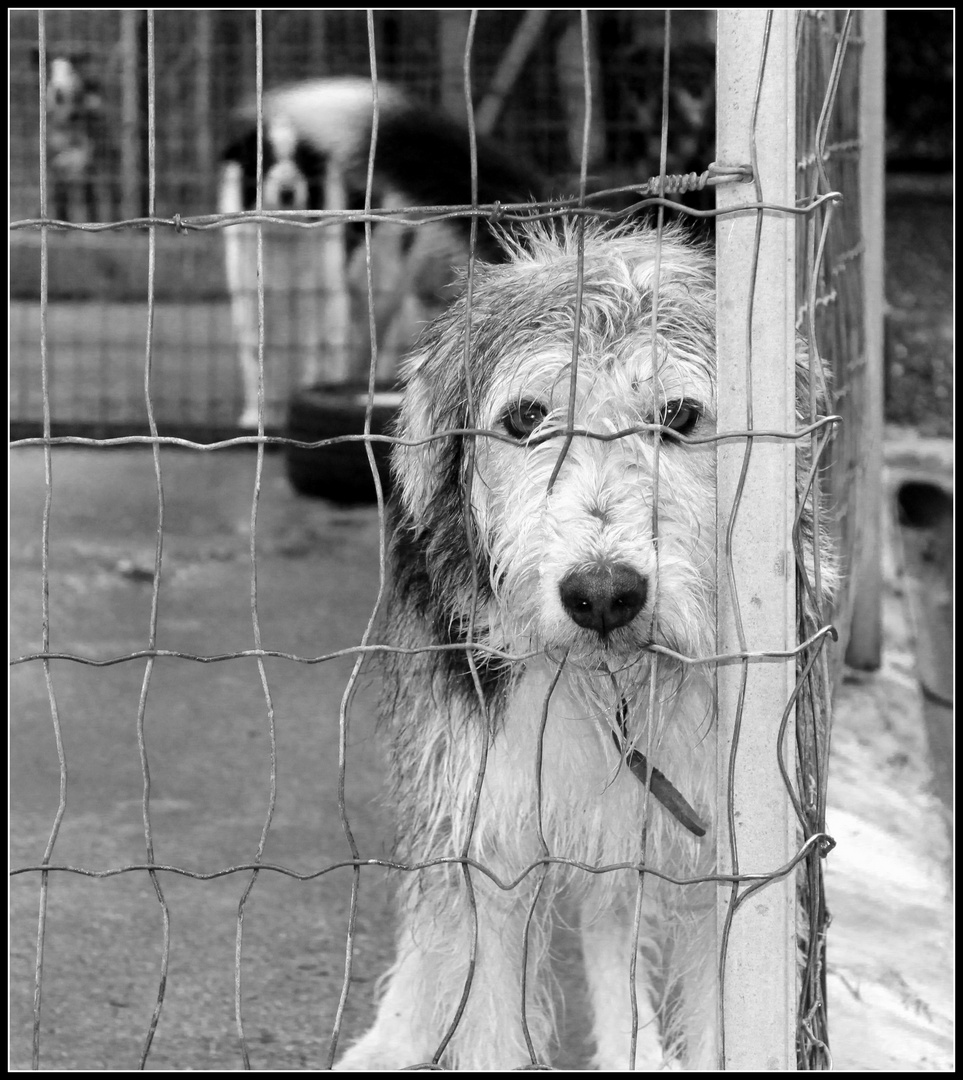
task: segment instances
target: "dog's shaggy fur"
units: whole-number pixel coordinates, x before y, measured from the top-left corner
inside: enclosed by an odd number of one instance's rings
[[[400,862],[432,866],[399,872],[401,916],[396,961],[388,974],[374,1026],[340,1059],[340,1069],[384,1069],[435,1061],[456,1069],[507,1069],[546,1060],[555,1024],[547,956],[561,897],[578,910],[598,1069],[628,1069],[637,1033],[636,1067],[716,1065],[715,885],[666,882],[701,877],[714,871],[713,786],[715,747],[709,672],[680,661],[714,653],[715,537],[715,445],[696,438],[714,433],[715,294],[711,256],[675,231],[586,231],[581,283],[575,225],[529,231],[513,246],[507,266],[476,266],[470,294],[431,325],[411,359],[393,463],[397,487],[386,642],[405,651],[386,653],[384,720],[390,738],[391,794]],[[637,1018],[634,1023],[630,971],[637,960]]]

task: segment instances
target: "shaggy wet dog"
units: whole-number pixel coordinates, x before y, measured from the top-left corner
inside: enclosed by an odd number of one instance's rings
[[[476,265],[470,291],[429,328],[410,360],[393,464],[397,486],[386,638],[385,722],[399,862],[424,868],[398,873],[400,916],[396,960],[386,977],[375,1023],[338,1062],[343,1069],[385,1069],[434,1061],[455,1069],[508,1069],[546,1060],[555,1029],[548,947],[561,900],[578,910],[598,1069],[627,1069],[636,1037],[635,1067],[716,1067],[715,884],[665,881],[702,878],[715,870],[712,786],[715,770],[711,673],[695,662],[714,653],[715,543],[715,443],[715,384],[715,295],[712,256],[674,230],[586,231],[581,267],[575,225],[527,230],[511,247],[507,265]],[[800,486],[809,472],[805,448],[799,450]],[[812,542],[804,541],[803,561],[812,570]],[[821,581],[832,579],[827,550]]]

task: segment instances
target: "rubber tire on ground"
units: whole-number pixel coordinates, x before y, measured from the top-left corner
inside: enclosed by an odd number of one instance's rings
[[[316,449],[285,444],[285,461],[287,477],[295,491],[306,496],[325,498],[341,504],[360,504],[376,502],[376,490],[363,440],[337,443]],[[364,430],[367,387],[341,385],[316,386],[299,389],[290,399],[286,432],[288,438],[309,442],[345,435],[361,435]],[[384,494],[387,499],[390,486],[389,460],[390,444],[373,440],[372,447]],[[378,403],[372,408],[371,434],[387,434],[397,406]]]

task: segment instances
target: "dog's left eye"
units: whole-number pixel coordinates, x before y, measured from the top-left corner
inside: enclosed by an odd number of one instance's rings
[[[502,414],[500,421],[508,434],[513,438],[520,441],[527,439],[538,427],[546,416],[548,411],[542,403],[529,400],[525,400],[509,405]]]
[[[701,409],[697,404],[685,400],[667,401],[660,412],[659,423],[665,427],[685,436],[691,434],[701,416]]]

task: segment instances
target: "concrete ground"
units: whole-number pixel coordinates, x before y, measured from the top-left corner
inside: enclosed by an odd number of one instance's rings
[[[273,707],[277,746],[276,802],[263,860],[306,876],[306,881],[266,870],[259,875],[243,910],[243,1032],[254,1068],[313,1069],[324,1067],[342,980],[351,874],[346,868],[308,877],[351,855],[338,800],[338,717],[353,657],[311,661],[359,642],[378,590],[379,528],[375,510],[343,510],[295,497],[285,481],[280,456],[266,458],[257,515],[257,610],[262,646],[303,658],[267,658],[262,675],[254,657],[201,663],[175,658],[125,660],[103,667],[51,661],[49,686],[39,661],[11,668],[11,865],[38,866],[56,820],[60,779],[50,700],[56,702],[68,771],[66,808],[50,862],[98,871],[146,862],[142,765],[137,733],[140,701],[150,780],[150,826],[155,862],[207,874],[254,860],[271,803],[272,773],[268,696]],[[828,860],[830,1032],[837,1069],[941,1070],[952,1068],[951,925],[944,812],[932,794],[912,648],[892,546],[887,544],[884,667],[874,675],[851,675],[839,691],[828,824],[839,844]],[[136,871],[104,877],[52,872],[47,889],[40,1065],[46,1069],[128,1069],[139,1064],[158,997],[164,938],[164,912],[148,874]],[[149,647],[158,499],[150,450],[55,448],[50,529],[50,649],[104,660]],[[162,455],[164,542],[156,646],[207,657],[253,648],[250,544],[255,455],[239,451],[203,453],[164,449]],[[234,1069],[243,1065],[234,1018],[237,909],[251,876],[245,871],[206,880],[163,871],[156,880],[170,914],[170,952],[164,1004],[146,1066],[153,1069]],[[41,649],[41,530],[45,479],[39,450],[15,450],[10,474],[12,653],[19,657]],[[348,707],[347,818],[357,847],[367,857],[386,856],[391,832],[378,802],[383,762],[373,723],[374,687],[363,674]],[[11,1066],[30,1066],[40,874],[23,872],[11,878]],[[343,1022],[348,1037],[369,1018],[374,982],[391,955],[384,872],[365,870],[355,936],[355,979]],[[566,1013],[578,1041],[578,1003]],[[559,1063],[578,1064],[579,1048]]]
[[[884,474],[883,561],[883,656],[880,670],[866,674],[848,669],[835,699],[827,827],[838,843],[826,862],[827,900],[832,919],[828,940],[828,987],[831,1046],[837,1069],[884,1071],[953,1071],[955,1060],[951,807],[949,786],[942,782],[949,763],[934,758],[951,739],[952,709],[939,709],[924,698],[920,678],[929,658],[916,650],[929,639],[913,618],[914,572],[901,540],[896,511],[897,490],[905,480],[925,478],[952,490],[953,447],[948,440],[921,438],[911,429],[888,428]]]
[[[254,860],[272,794],[267,698],[255,658],[208,664],[160,658],[149,675],[144,723],[151,783],[150,814],[155,861],[206,873]],[[57,873],[50,879],[44,959],[42,1068],[130,1068],[139,1060],[157,995],[163,936],[162,908],[146,873],[96,879]],[[158,500],[150,451],[55,451],[50,542],[51,649],[113,659],[148,645]],[[303,882],[275,873],[261,873],[246,905],[244,923],[244,1020],[253,1064],[264,1068],[322,1067],[341,983],[351,874],[343,869]],[[250,541],[254,454],[162,452],[165,505],[163,568],[157,646],[213,656],[253,647]],[[266,460],[257,525],[258,611],[263,646],[312,659],[359,642],[378,589],[378,523],[374,511],[341,511],[294,497],[274,455]],[[97,870],[145,862],[141,767],[137,738],[138,706],[148,662],[138,659],[101,668],[54,661],[50,669],[69,773],[66,810],[52,862]],[[263,860],[309,874],[351,855],[340,820],[337,794],[339,707],[352,664],[351,656],[318,663],[268,658],[263,671],[274,712],[277,743],[277,800]],[[234,1023],[234,956],[237,905],[251,875],[245,872],[206,882],[165,873],[158,880],[171,913],[171,954],[163,1013],[148,1061],[150,1068],[236,1068],[241,1063]],[[13,866],[38,864],[57,810],[59,778],[50,705],[39,662],[12,668],[11,799]],[[11,476],[14,652],[21,655],[41,648],[40,552],[43,470],[40,452],[19,452]],[[351,830],[365,855],[385,856],[389,834],[376,809],[381,757],[372,736],[371,688],[363,681],[350,707],[348,773]],[[12,878],[12,1065],[30,1063],[34,961],[40,889],[38,874]],[[357,931],[357,978],[345,1023],[354,1028],[386,955],[370,947],[372,929],[385,927],[383,874],[375,870],[364,877]]]

